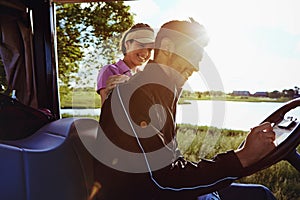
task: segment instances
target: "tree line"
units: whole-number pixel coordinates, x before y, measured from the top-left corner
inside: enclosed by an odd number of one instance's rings
[[[275,90],[271,92],[265,92],[265,95],[261,96],[257,96],[255,97],[265,97],[275,99],[285,98],[289,99],[293,99],[299,97],[300,97],[300,88],[296,86],[294,88],[288,89],[284,89],[281,91]],[[186,90],[185,89],[182,93],[182,97],[188,98],[197,98],[199,99],[205,97],[216,97],[235,96],[244,96],[242,95],[236,95],[233,93],[226,93],[222,91],[207,91],[201,92],[197,91],[193,92]],[[250,94],[249,96],[256,96],[253,94],[252,95]]]

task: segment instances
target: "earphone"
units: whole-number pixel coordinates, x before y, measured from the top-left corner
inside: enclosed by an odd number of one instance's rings
[[[127,119],[135,137],[138,145],[142,152],[145,159],[146,165],[151,179],[157,187],[163,190],[181,191],[186,190],[192,190],[209,187],[213,186],[223,181],[231,180],[235,180],[239,178],[237,177],[228,177],[218,180],[213,183],[205,185],[199,185],[191,187],[179,187],[181,188],[167,187],[163,186],[158,183],[153,176],[153,174],[145,151],[141,143],[133,125],[129,115],[124,105],[119,89],[119,85],[117,85],[116,88],[117,94],[121,105]]]

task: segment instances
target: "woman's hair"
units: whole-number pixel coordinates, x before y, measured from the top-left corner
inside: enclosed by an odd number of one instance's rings
[[[126,55],[126,50],[125,43],[127,35],[131,32],[135,31],[136,29],[140,30],[141,29],[149,30],[154,32],[154,31],[148,24],[142,23],[138,23],[134,25],[125,32],[124,33],[121,39],[120,46],[120,50],[122,51],[123,55]],[[132,42],[132,40],[129,40],[129,42]]]

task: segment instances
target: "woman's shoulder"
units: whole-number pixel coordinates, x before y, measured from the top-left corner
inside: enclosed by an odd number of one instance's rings
[[[116,70],[118,68],[116,64],[114,63],[110,63],[112,64],[107,64],[101,67],[100,71],[112,70]]]

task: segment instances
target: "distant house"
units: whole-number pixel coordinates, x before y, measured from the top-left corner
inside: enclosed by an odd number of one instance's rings
[[[232,95],[235,96],[251,96],[250,92],[248,91],[233,91]]]
[[[253,95],[253,96],[258,97],[268,97],[268,92],[255,92]]]

